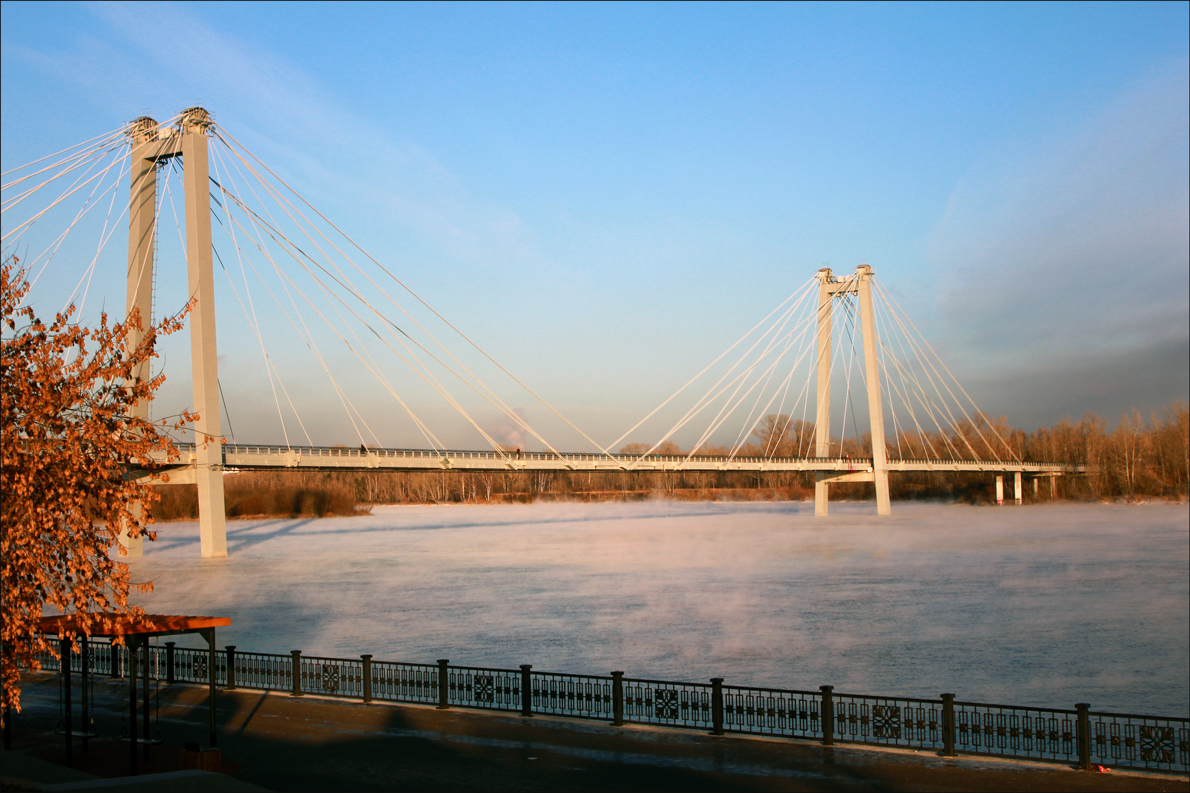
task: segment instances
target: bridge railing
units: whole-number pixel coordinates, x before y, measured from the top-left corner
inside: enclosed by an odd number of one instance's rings
[[[373,701],[511,712],[525,716],[548,715],[706,731],[715,734],[742,734],[846,744],[874,745],[932,751],[944,756],[981,755],[1071,764],[1088,770],[1096,765],[1190,774],[1190,719],[1093,711],[1083,703],[1067,709],[957,701],[952,693],[933,699],[834,692],[831,686],[802,690],[724,684],[720,677],[704,683],[624,677],[622,672],[594,675],[534,671],[530,664],[517,669],[454,665],[444,658],[433,664],[373,660],[371,655],[348,658],[245,652],[229,647],[214,653],[217,686]],[[169,683],[209,683],[209,648],[184,648],[168,642],[150,647],[149,678]],[[88,643],[89,672],[119,678],[129,675],[128,649],[95,640]],[[47,652],[39,657],[42,669],[60,671],[59,661]],[[68,660],[72,672],[82,671],[83,657],[73,653]]]
[[[276,456],[299,455],[303,458],[354,458],[361,461],[368,460],[418,459],[439,461],[446,460],[486,460],[515,463],[558,461],[594,463],[613,463],[626,468],[639,463],[657,463],[679,465],[684,463],[761,465],[766,464],[828,464],[838,469],[869,470],[873,465],[873,459],[864,457],[764,457],[713,455],[656,455],[531,452],[502,452],[479,450],[445,450],[370,448],[266,445],[224,444],[223,455]],[[1027,461],[1021,462],[1001,460],[905,458],[889,457],[888,464],[894,469],[905,465],[927,469],[930,465],[960,464],[994,471],[1008,466],[1014,467],[1025,466],[1030,470],[1061,472],[1085,469],[1085,465],[1042,461]],[[176,444],[184,460],[197,449],[195,444]]]

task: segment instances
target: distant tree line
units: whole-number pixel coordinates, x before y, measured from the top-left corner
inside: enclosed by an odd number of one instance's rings
[[[408,472],[386,471],[350,472],[273,471],[237,473],[226,477],[227,516],[353,514],[374,504],[487,503],[546,500],[619,501],[662,497],[683,500],[795,500],[813,497],[813,473],[725,471],[717,472]],[[1085,475],[1040,478],[1036,498],[1032,482],[1025,486],[1025,500],[1177,498],[1187,496],[1190,465],[1190,409],[1180,400],[1145,419],[1137,410],[1123,416],[1110,433],[1106,421],[1093,413],[1030,432],[1010,427],[1005,419],[980,416],[959,422],[953,432],[894,432],[886,445],[890,459],[984,459],[1085,463],[1092,471]],[[987,504],[994,496],[993,474],[912,472],[890,476],[890,490],[894,499],[938,499]],[[814,425],[779,414],[765,416],[737,457],[803,457],[815,455]],[[162,500],[155,510],[157,519],[197,518],[197,502],[193,486],[161,486]],[[870,434],[856,439],[831,438],[829,456],[871,458]],[[874,498],[871,483],[832,484],[832,499]],[[655,448],[632,443],[620,450],[623,454],[684,455],[689,452],[668,441]],[[730,455],[727,447],[703,446],[695,455]]]

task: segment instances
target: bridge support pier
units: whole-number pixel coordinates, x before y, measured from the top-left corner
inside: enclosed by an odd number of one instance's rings
[[[156,122],[145,116],[134,121],[128,131],[132,138],[131,195],[129,229],[129,264],[127,276],[127,310],[139,310],[142,331],[133,330],[128,336],[128,345],[139,345],[152,319],[155,258],[157,170],[159,163],[181,155],[183,159],[187,264],[189,296],[196,302],[189,317],[193,384],[193,408],[198,417],[195,424],[196,456],[195,481],[197,486],[202,557],[227,556],[219,390],[218,382],[207,131],[213,123],[206,110],[192,107],[182,113],[179,128],[163,136]],[[128,540],[126,530],[120,537],[131,556],[141,555],[140,540]],[[137,380],[149,379],[150,373],[147,360],[132,376]],[[133,414],[148,419],[149,403],[134,405]]]
[[[227,556],[225,504],[223,480],[221,419],[218,381],[211,228],[210,191],[207,130],[212,124],[208,113],[200,108],[192,108],[184,112],[182,120],[181,149],[183,155],[189,295],[197,301],[190,317],[190,326],[194,405],[199,415],[195,428],[197,465],[196,478],[200,519],[201,555],[206,558]]]
[[[130,353],[140,346],[152,321],[155,246],[156,181],[157,161],[163,144],[158,139],[158,128],[155,121],[145,116],[132,121],[129,131],[131,143],[128,267],[126,278],[126,317],[136,311],[139,315],[140,328],[130,327],[126,340],[126,351]],[[143,538],[130,538],[127,526],[121,526],[118,540],[130,558],[143,555]],[[150,362],[145,360],[131,374],[131,381],[142,382],[151,378]],[[132,416],[147,420],[151,417],[149,402],[138,402],[131,407]],[[142,506],[138,503],[132,506],[132,511],[139,516]]]
[[[877,503],[877,514],[881,516],[891,515],[887,457],[884,428],[881,385],[871,289],[871,268],[867,265],[860,265],[857,269],[858,287],[870,420],[870,429],[873,459],[873,471]]]
[[[1023,495],[1022,472],[1018,471],[1014,473],[1014,491],[1015,503],[1019,505],[1023,504]]]
[[[858,294],[860,308],[860,322],[864,351],[873,461],[872,474],[877,500],[877,515],[884,516],[891,515],[887,454],[885,440],[878,354],[871,289],[871,268],[867,265],[860,265],[853,276],[836,280],[828,267],[818,272],[819,286],[817,355],[816,457],[830,457],[831,328],[832,300],[839,295]],[[828,515],[829,480],[837,477],[819,472],[815,484],[815,516]]]
[[[816,371],[817,375],[815,441],[815,456],[821,458],[830,457],[830,401],[831,379],[831,316],[834,293],[831,289],[833,279],[831,270],[825,268],[818,273],[819,281],[817,352]],[[815,477],[815,516],[824,516],[828,515],[829,492],[828,473],[818,472]]]
[[[1002,505],[1004,497],[1004,492],[1003,475],[998,473],[995,477],[995,489],[996,505]]]

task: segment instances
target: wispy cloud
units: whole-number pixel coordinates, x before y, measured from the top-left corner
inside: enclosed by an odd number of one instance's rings
[[[340,92],[316,78],[313,71],[214,27],[195,8],[167,3],[153,4],[98,3],[87,6],[98,24],[96,33],[76,37],[69,46],[52,49],[5,42],[6,52],[72,86],[84,102],[109,114],[116,110],[129,117],[147,112],[162,120],[189,105],[204,105],[239,138],[283,173],[295,175],[308,192],[312,186],[346,204],[345,195],[377,225],[406,236],[409,247],[433,258],[473,263],[535,255],[535,235],[513,208],[475,198],[465,181],[421,141],[401,140],[399,134],[358,113],[340,98]]]
[[[1085,374],[1097,371],[1109,388],[1099,388],[1100,401],[1085,408],[1110,411],[1120,404],[1143,404],[1186,396],[1187,356],[1168,362],[1168,348],[1190,349],[1190,192],[1187,173],[1188,104],[1187,63],[1183,60],[1142,81],[1075,128],[1047,140],[1026,142],[1013,152],[992,154],[954,193],[932,239],[932,263],[940,273],[940,304],[954,330],[953,340],[981,353],[980,365],[999,371],[1008,379],[1028,373],[1034,404],[1086,380]],[[1122,360],[1160,360],[1176,368],[1158,383],[1117,376]],[[1068,380],[1072,367],[1084,373]]]

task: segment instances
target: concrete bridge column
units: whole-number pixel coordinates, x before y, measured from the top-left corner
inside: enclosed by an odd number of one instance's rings
[[[1002,505],[1004,497],[1003,475],[998,473],[995,477],[996,501],[996,505]]]
[[[816,370],[817,374],[815,441],[815,456],[821,458],[830,457],[831,325],[832,302],[834,294],[830,287],[833,277],[830,268],[823,268],[818,272],[819,286],[817,355]],[[817,472],[815,484],[815,516],[824,516],[828,515],[829,484],[826,480],[830,472]]]
[[[883,418],[881,385],[871,289],[871,267],[861,264],[857,269],[862,334],[864,350],[873,460],[873,471],[877,503],[877,514],[884,517],[891,514],[887,456]]]
[[[1014,473],[1014,487],[1015,503],[1020,506],[1023,502],[1022,472],[1018,471]]]
[[[227,556],[220,405],[218,384],[211,227],[210,190],[207,131],[213,122],[206,110],[192,107],[183,113],[181,124],[181,150],[183,158],[189,295],[197,301],[190,317],[190,327],[194,407],[199,416],[195,426],[196,458],[196,478],[200,519],[201,555],[205,558]]]
[[[156,121],[148,117],[140,117],[133,121],[128,130],[131,143],[128,267],[126,278],[126,317],[136,310],[139,314],[140,328],[130,328],[126,340],[126,351],[130,353],[142,343],[152,320],[156,212],[157,159],[164,144],[159,138],[159,129]],[[127,526],[122,526],[118,540],[131,558],[143,555],[143,537],[130,538]],[[133,371],[131,379],[134,383],[150,380],[150,362],[146,360]],[[131,414],[135,417],[148,420],[150,416],[150,404],[146,401],[133,404]],[[139,517],[143,505],[135,503],[130,510]]]

